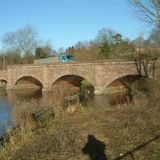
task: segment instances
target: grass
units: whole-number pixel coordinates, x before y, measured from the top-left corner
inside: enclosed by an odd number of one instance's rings
[[[133,93],[136,89],[136,91],[152,95],[158,94],[160,91],[160,84],[156,81],[142,77],[142,78],[139,79],[134,82],[133,81],[131,88],[132,86]]]
[[[0,92],[6,92],[6,87],[5,86],[1,86],[0,88]]]
[[[160,138],[155,137],[160,135],[160,92],[157,92],[157,86],[155,86],[156,92],[155,92],[149,96],[136,97],[132,103],[115,106],[110,106],[108,103],[101,107],[95,106],[81,107],[83,106],[77,106],[74,114],[70,114],[62,108],[58,106],[54,108],[56,115],[54,118],[44,119],[38,122],[33,121],[30,115],[37,110],[32,106],[36,106],[33,101],[33,105],[19,104],[21,107],[20,112],[17,108],[14,114],[20,117],[20,124],[17,129],[9,133],[9,141],[1,151],[0,156],[0,160],[74,160],[90,160],[92,156],[104,153],[107,160],[118,160],[124,156],[123,160],[133,160],[133,156],[137,160],[160,160]],[[91,141],[89,137],[93,137]]]

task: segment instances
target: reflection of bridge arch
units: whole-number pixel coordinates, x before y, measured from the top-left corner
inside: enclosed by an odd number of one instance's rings
[[[40,86],[41,90],[43,88],[43,84],[41,80],[38,78],[34,76],[30,75],[22,75],[24,76],[20,76],[19,79],[18,77],[14,83],[15,85],[24,84],[36,84],[34,85]]]

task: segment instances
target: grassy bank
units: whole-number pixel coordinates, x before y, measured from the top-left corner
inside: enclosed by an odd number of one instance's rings
[[[156,87],[152,88],[153,92],[150,96],[137,96],[130,104],[126,104],[115,106],[111,106],[107,103],[100,107],[93,104],[87,107],[78,106],[73,114],[58,106],[53,108],[56,116],[48,119],[44,119],[38,122],[34,122],[31,117],[32,111],[34,112],[33,106],[27,106],[27,104],[19,104],[23,109],[19,115],[22,120],[20,121],[20,125],[14,132],[10,133],[9,141],[1,151],[0,156],[0,160],[78,160],[92,160],[92,158],[97,156],[97,160],[99,156],[106,160],[117,160],[121,159],[128,160],[133,160],[133,156],[137,160],[160,160],[160,97],[160,90],[157,90],[158,84]],[[151,82],[147,82],[147,84]]]
[[[147,94],[152,96],[156,95],[155,96],[159,94],[160,90],[160,81],[156,81],[142,77],[142,78],[139,79],[133,82],[131,86],[132,93],[137,93],[135,92],[140,93]]]

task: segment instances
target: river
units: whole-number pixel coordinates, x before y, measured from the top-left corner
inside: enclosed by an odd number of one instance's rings
[[[45,107],[54,104],[56,101],[56,99],[53,92],[44,92],[43,95],[41,91],[29,90],[15,90],[13,91],[7,91],[7,93],[0,93],[0,136],[2,136],[6,131],[6,129],[11,127],[15,119],[13,117],[12,111],[15,106],[20,104],[24,102],[30,105],[33,105],[31,104],[34,100],[36,103],[33,103],[38,107],[43,105]],[[90,97],[88,96],[84,98],[83,96],[82,101],[82,103],[85,105],[92,105],[92,106],[96,105],[101,106],[105,104],[116,105],[116,104],[125,103],[126,101],[130,101],[132,100],[131,96],[128,95],[130,94],[121,93],[117,93],[119,94],[101,95],[95,95]]]

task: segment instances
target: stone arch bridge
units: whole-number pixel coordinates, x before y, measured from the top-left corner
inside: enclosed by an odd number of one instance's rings
[[[19,65],[12,65],[8,66],[6,70],[4,70],[0,71],[0,79],[1,83],[3,81],[7,82],[7,89],[14,89],[19,81],[24,78],[31,77],[36,80],[38,84],[42,86],[42,91],[50,91],[55,82],[62,77],[68,76],[73,77],[79,77],[83,79],[85,79],[91,83],[94,87],[95,94],[102,94],[107,93],[108,86],[113,82],[119,78],[131,75],[134,76],[138,75],[138,72],[134,61],[99,61],[95,62],[84,62],[82,63],[78,62],[62,64],[41,64]]]

